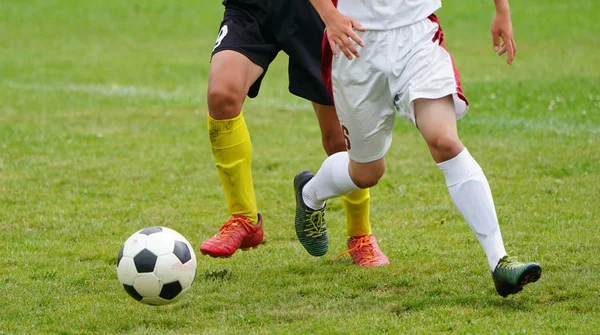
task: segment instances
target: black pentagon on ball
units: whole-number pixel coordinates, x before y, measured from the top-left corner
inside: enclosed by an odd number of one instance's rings
[[[146,273],[153,272],[155,267],[156,262],[158,257],[148,249],[144,249],[138,253],[134,258],[134,263],[138,273]]]
[[[159,295],[162,298],[168,300],[174,299],[183,289],[179,281],[175,281],[175,282],[164,284]]]
[[[117,267],[118,267],[123,256],[124,244],[123,244],[120,249],[120,250],[118,254]]]
[[[191,258],[191,253],[186,243],[179,241],[175,241],[173,253],[181,262],[183,264],[187,263]]]
[[[123,286],[126,292],[137,301],[141,301],[143,298],[135,289],[134,287],[129,285],[123,284]]]
[[[156,226],[158,227],[152,227],[146,228],[140,231],[139,234],[150,235],[155,233],[159,233],[163,231],[162,227],[160,227]]]

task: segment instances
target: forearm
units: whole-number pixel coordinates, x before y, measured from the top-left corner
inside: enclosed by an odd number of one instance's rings
[[[334,15],[338,13],[338,12],[333,3],[331,0],[310,0],[310,2],[316,10],[325,24],[327,25],[330,18]]]

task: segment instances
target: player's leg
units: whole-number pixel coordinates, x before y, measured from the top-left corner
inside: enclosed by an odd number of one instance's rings
[[[452,96],[448,96],[440,99],[418,99],[414,101],[415,114],[418,127],[426,142],[435,161],[445,177],[447,186],[452,200],[471,228],[485,252],[491,269],[498,293],[503,296],[519,292],[523,286],[538,279],[542,269],[538,264],[532,263],[524,264],[508,258],[504,247],[490,187],[486,177],[479,165],[459,139],[456,128],[456,116]]]
[[[213,237],[203,242],[200,248],[201,252],[216,257],[229,257],[239,248],[244,249],[256,246],[262,242],[263,235],[262,226],[262,217],[258,214],[251,173],[252,148],[249,133],[241,109],[247,93],[256,95],[261,76],[277,53],[276,49],[266,41],[261,40],[256,21],[247,13],[227,8],[211,61],[207,96],[209,113],[208,118],[208,128],[209,138],[218,173],[224,191],[230,218]],[[248,35],[254,38],[249,40]]]
[[[362,189],[340,197],[346,212],[346,232],[348,238],[363,236],[371,234],[371,229],[369,221],[370,197],[368,189]],[[346,145],[340,124],[336,114],[335,107],[331,105],[321,105],[313,102],[313,107],[318,120],[321,132],[323,146],[328,156],[338,152],[346,151]]]
[[[257,222],[257,208],[251,174],[251,167],[252,149],[249,133],[241,110],[243,102],[250,87],[262,73],[263,69],[238,51],[224,50],[217,53],[212,57],[210,69],[207,97],[208,107],[208,125],[209,137],[217,169],[223,186],[228,208],[232,216],[243,216]]]
[[[450,195],[454,203],[476,235],[488,258],[489,265],[492,271],[500,259],[506,255],[489,184],[481,168],[461,142],[457,134],[455,108],[451,95],[438,99],[418,99],[413,102],[417,126],[428,146],[434,160],[444,174]]]
[[[209,139],[218,173],[224,192],[231,218],[223,225],[217,234],[203,243],[200,248],[201,252],[216,257],[227,257],[231,255],[246,242],[248,247],[259,245],[262,240],[262,228],[257,209],[252,180],[251,170],[252,148],[249,133],[241,111],[241,107],[250,86],[260,75],[264,71],[261,67],[255,64],[245,56],[235,51],[225,50],[214,54],[211,63],[207,98],[209,107],[208,124]]]
[[[301,30],[295,29],[281,31],[276,34],[281,37],[282,48],[290,57],[290,91],[295,94],[314,101],[313,105],[321,128],[322,140],[325,151],[329,155],[346,150],[345,142],[337,116],[331,100],[331,93],[325,87],[322,76],[326,71],[320,73],[319,69],[330,69],[324,64],[331,64],[331,53],[322,53],[322,41],[324,25],[313,7],[307,2],[292,2],[294,20],[299,21],[299,26],[305,27]],[[350,242],[365,248],[355,248],[351,254],[356,264],[363,265],[376,265],[385,264],[387,260],[376,244],[369,243],[373,239],[369,220],[370,198],[369,189],[360,189],[340,197],[346,213],[346,232]],[[314,235],[319,242],[314,245],[320,245],[318,253],[322,253],[327,250],[327,237],[324,220],[316,225],[322,233]],[[362,251],[377,255],[374,257],[366,257]],[[329,71],[326,76],[331,76]],[[299,236],[304,236],[301,231]],[[330,84],[330,80],[324,80]]]
[[[382,158],[389,147],[394,115],[393,106],[384,72],[374,75],[365,60],[364,64],[351,64],[362,70],[356,71],[346,71],[342,69],[334,69],[339,73],[353,73],[362,78],[341,78],[340,82],[333,82],[339,86],[340,91],[334,90],[336,94],[336,105],[339,116],[347,115],[346,123],[342,120],[342,132],[349,152],[338,152],[328,157],[315,175],[308,171],[303,171],[297,175],[294,182],[297,202],[296,221],[296,232],[301,242],[310,254],[317,256],[324,254],[327,249],[318,241],[324,230],[324,212],[325,200],[334,197],[342,196],[368,187],[375,184],[367,185],[364,180],[378,180],[383,173],[382,165]],[[367,165],[380,168],[370,168],[359,169],[356,184],[350,176],[350,169],[352,152],[365,162],[360,166]],[[368,87],[352,90],[349,86],[342,84],[346,80],[365,80]],[[368,245],[377,247],[374,238],[369,238]],[[383,253],[379,259],[385,259],[385,263],[389,262]],[[369,115],[372,111],[377,111],[377,115]],[[357,106],[361,106],[360,112],[356,112]],[[371,133],[376,133],[375,136],[367,136]],[[370,141],[363,141],[368,137]],[[351,66],[349,63],[342,66]],[[355,145],[353,139],[357,140]]]
[[[444,175],[449,192],[454,204],[465,219],[476,236],[486,255],[495,280],[498,293],[504,296],[520,291],[523,285],[538,279],[542,269],[536,263],[522,264],[508,259],[503,243],[490,187],[486,177],[481,168],[460,140],[457,129],[456,120],[466,112],[466,101],[462,95],[459,78],[450,55],[443,45],[443,36],[436,17],[431,21],[415,25],[413,36],[432,34],[431,27],[434,27],[432,39],[423,39],[426,43],[415,44],[414,52],[427,53],[429,61],[433,66],[420,66],[418,59],[412,58],[414,63],[409,63],[407,67],[416,71],[408,71],[411,75],[408,94],[403,95],[411,101],[402,105],[413,107],[413,120],[426,142],[433,158]]]
[[[348,251],[352,257],[355,264],[363,266],[383,265],[389,262],[379,247],[374,236],[372,234],[369,218],[370,208],[370,197],[369,188],[354,191],[346,195],[341,196],[341,201],[344,207],[346,215],[346,232],[348,240]],[[320,127],[324,149],[329,156],[338,152],[342,152],[346,150],[346,144],[339,121],[336,114],[335,107],[331,105],[321,105],[313,102],[313,105]]]
[[[322,140],[323,147],[327,155],[329,156],[337,152],[346,151],[346,146],[339,121],[337,117],[335,107],[332,105],[323,105],[318,103],[312,102],[312,105],[319,124]]]

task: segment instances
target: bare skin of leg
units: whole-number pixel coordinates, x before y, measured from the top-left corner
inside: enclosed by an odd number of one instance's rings
[[[235,118],[240,113],[248,91],[251,86],[260,76],[263,72],[263,68],[254,63],[244,55],[234,51],[227,50],[217,53],[212,57],[210,69],[208,89],[208,97],[209,115],[214,119],[219,120]],[[312,103],[321,130],[323,147],[328,155],[345,150],[345,144],[334,106],[330,106]]]
[[[413,102],[415,110],[415,115],[418,128],[426,142],[433,158],[436,163],[440,163],[448,160],[458,155],[464,149],[464,145],[459,138],[457,129],[455,109],[452,96],[448,96],[438,99],[418,99]]]
[[[321,105],[313,102],[312,104],[320,127],[323,147],[328,156],[329,156],[335,153],[345,151],[346,149],[345,143],[338,118],[337,117],[336,111],[334,106],[326,105]]]
[[[354,161],[350,158],[349,170],[350,176],[353,181],[355,185],[362,189],[366,188],[370,188],[376,185],[383,175],[385,171],[385,163],[386,165],[385,156],[375,161],[366,163],[359,163]]]
[[[459,139],[456,122],[455,107],[451,96],[447,96],[439,99],[418,99],[413,102],[415,110],[415,115],[418,128],[426,142],[433,158],[436,163],[440,163],[448,160],[456,156],[464,149],[464,145]],[[385,171],[385,157],[368,163],[360,163],[350,160],[350,164],[349,169],[351,178],[358,187],[362,188],[366,188],[375,186],[383,175]]]
[[[209,110],[209,115],[214,119],[219,120],[230,119],[234,118],[240,114],[244,100],[250,87],[260,76],[263,72],[263,68],[254,63],[244,55],[235,51],[225,50],[215,54],[212,58],[210,68],[207,97]]]

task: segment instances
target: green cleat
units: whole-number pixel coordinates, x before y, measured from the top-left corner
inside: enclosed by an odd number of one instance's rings
[[[525,285],[535,282],[541,277],[542,269],[540,265],[536,263],[521,263],[508,256],[501,258],[492,274],[496,289],[499,295],[506,297],[511,294],[515,294],[521,291]]]
[[[302,171],[295,176],[294,180],[294,184],[296,200],[296,207],[295,224],[296,234],[300,242],[310,255],[315,256],[322,256],[328,251],[328,238],[324,215],[325,213],[325,208],[314,210],[308,207],[304,202],[302,196],[302,190],[305,184],[315,176],[311,171]]]

